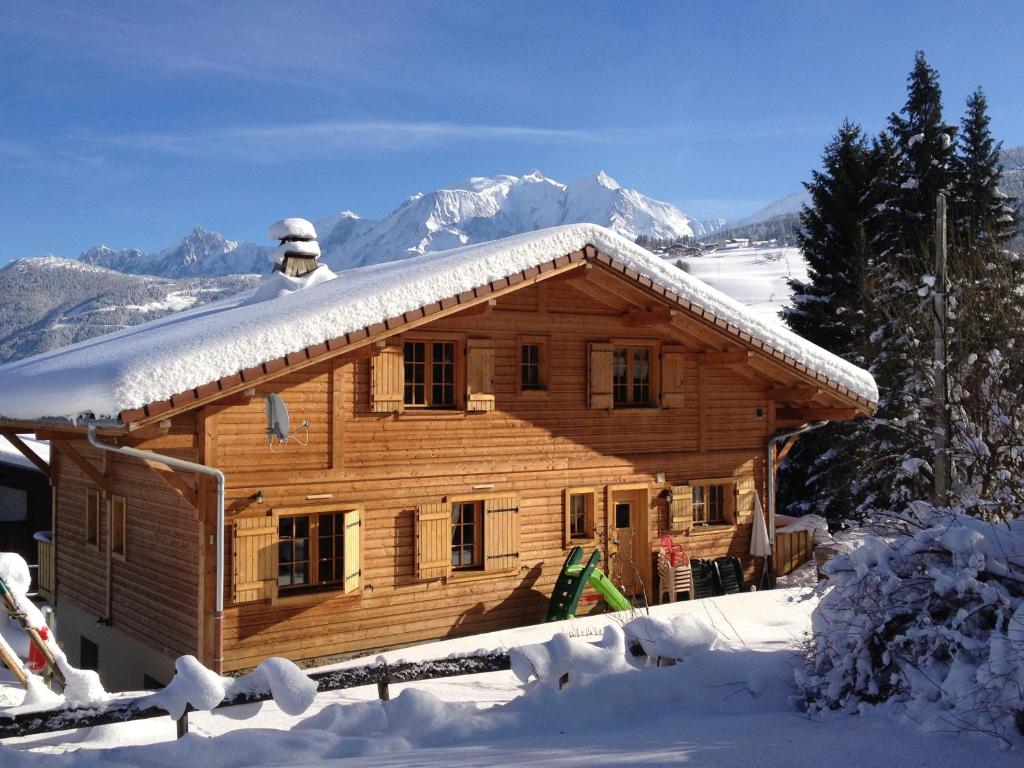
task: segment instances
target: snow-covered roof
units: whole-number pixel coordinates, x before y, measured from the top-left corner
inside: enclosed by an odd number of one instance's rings
[[[39,471],[35,465],[19,451],[4,437],[0,437],[0,464],[12,465],[33,470]],[[22,435],[21,439],[29,449],[33,451],[44,461],[49,463],[50,453],[50,445],[48,441],[42,441]]]
[[[339,272],[336,279],[322,281],[298,291],[275,293],[272,299],[252,302],[252,296],[235,297],[29,358],[0,366],[0,416],[10,419],[75,418],[87,413],[106,419],[274,360],[539,266],[590,245],[685,301],[869,402],[878,402],[877,388],[870,374],[801,338],[779,324],[766,322],[741,304],[608,229],[596,225],[584,224],[558,227],[408,259]]]

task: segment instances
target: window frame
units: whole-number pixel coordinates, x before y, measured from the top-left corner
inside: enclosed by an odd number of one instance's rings
[[[127,499],[123,496],[113,495],[108,505],[109,515],[109,522],[108,526],[111,556],[122,561],[127,561]]]
[[[455,523],[456,506],[472,505],[474,512],[472,549],[473,553],[472,561],[468,564],[464,563],[456,565],[453,558],[451,565],[452,573],[483,571],[485,566],[484,553],[485,499],[481,498],[472,498],[468,499],[453,499],[449,504],[449,512],[452,516],[451,527],[452,534],[451,551],[452,559],[456,550],[455,539],[456,528],[464,531],[465,523]],[[463,538],[459,549],[464,549],[467,543]]]
[[[525,397],[547,397],[550,387],[550,372],[549,337],[545,335],[518,335],[516,339],[516,356],[515,360],[516,374],[516,389],[517,395]],[[538,370],[539,384],[535,386],[525,386],[523,380],[524,364],[522,359],[523,349],[528,346],[538,346]]]
[[[591,486],[586,487],[567,487],[563,493],[563,545],[565,549],[594,542],[596,534],[597,489]],[[584,519],[585,531],[583,535],[574,535],[572,529],[572,500],[577,497],[583,497],[585,506]]]
[[[703,478],[691,480],[687,483],[691,489],[692,514],[691,519],[693,526],[705,528],[736,525],[735,501],[736,495],[736,478],[719,478]],[[711,501],[711,488],[721,488],[721,516],[711,520],[707,513],[707,506]],[[698,492],[705,498],[698,502]]]
[[[402,399],[404,411],[417,413],[426,411],[449,412],[463,410],[465,406],[465,336],[446,333],[423,336],[400,337],[403,357],[402,364],[403,384]],[[450,405],[434,405],[433,400],[433,350],[435,344],[452,344],[452,401]],[[424,360],[424,404],[409,403],[406,399],[406,392],[410,384],[406,371],[407,362],[405,356],[406,344],[422,343],[426,345]]]
[[[659,408],[661,398],[661,352],[664,345],[662,340],[633,336],[612,338],[608,339],[607,343],[611,348],[611,393],[613,410]],[[645,402],[635,401],[632,379],[633,351],[640,348],[648,349],[648,375],[647,379],[649,399]],[[623,402],[616,401],[615,368],[615,357],[617,350],[627,348],[627,374],[628,400]]]
[[[289,508],[275,511],[275,533],[274,544],[277,549],[277,572],[275,583],[278,599],[287,600],[295,596],[324,593],[333,594],[337,593],[345,594],[345,567],[344,563],[345,545],[344,516],[350,511],[363,509],[357,505],[345,506],[332,506],[328,508]],[[303,584],[280,584],[280,575],[283,562],[280,556],[282,540],[280,533],[281,520],[292,520],[302,517],[309,518],[307,531],[308,549],[305,561],[289,561],[290,563],[301,562],[308,562],[308,582]],[[332,516],[339,520],[342,528],[340,537],[336,531],[331,534],[335,539],[335,555],[332,559],[335,569],[340,567],[341,575],[336,579],[328,581],[321,580],[320,573],[321,560],[320,555],[320,518],[324,516]],[[360,535],[360,560],[362,556],[362,539]],[[342,551],[337,556],[337,547]]]
[[[100,526],[99,519],[101,514],[102,496],[99,490],[89,488],[86,493],[84,536],[85,545],[98,551],[100,538]],[[95,509],[91,505],[95,499]]]
[[[642,408],[653,407],[656,403],[654,385],[653,387],[656,351],[656,344],[621,344],[615,343],[612,350],[612,392],[613,408]],[[639,367],[636,358],[639,351],[646,351],[647,355],[646,378],[647,398],[642,400],[637,398],[637,391],[638,385],[635,378],[635,371]],[[618,396],[620,386],[616,382],[616,372],[619,367],[615,359],[620,352],[624,352],[625,360],[625,388],[626,398],[621,400]]]

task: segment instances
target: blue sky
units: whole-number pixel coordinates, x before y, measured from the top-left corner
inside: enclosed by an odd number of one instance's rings
[[[739,217],[800,188],[841,119],[847,116],[875,132],[904,101],[906,76],[919,47],[940,71],[948,119],[958,120],[969,91],[981,84],[989,95],[994,131],[1009,146],[1024,143],[1024,3],[906,2],[505,2],[168,2],[16,3],[5,8],[0,45],[0,261],[49,252],[72,257],[93,244],[152,249],[171,245],[197,224],[233,237],[262,241],[267,223],[288,214],[317,218],[347,208],[369,217],[382,216],[415,191],[428,191],[471,175],[518,174],[534,168],[567,183],[602,168],[621,182],[697,215]]]

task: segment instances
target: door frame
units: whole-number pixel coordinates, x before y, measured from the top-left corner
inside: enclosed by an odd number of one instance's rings
[[[653,600],[652,548],[650,534],[651,483],[626,483],[624,484],[610,484],[605,486],[605,561],[610,572],[612,555],[617,549],[612,545],[614,525],[614,498],[617,493],[632,492],[641,503],[639,509],[631,511],[631,530],[634,537],[634,546],[641,556],[640,562],[636,563],[637,570],[649,603]],[[643,495],[635,493],[643,490]]]

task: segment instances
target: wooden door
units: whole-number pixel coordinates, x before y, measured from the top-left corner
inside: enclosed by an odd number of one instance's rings
[[[620,488],[610,487],[607,497],[608,551],[608,575],[616,586],[628,597],[636,596],[642,598],[645,592],[649,603],[652,595],[651,572],[651,552],[648,530],[648,490],[646,486],[640,487],[633,486]]]

